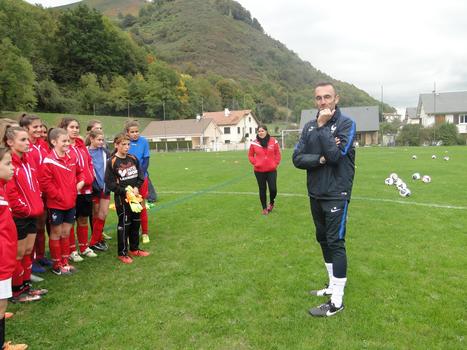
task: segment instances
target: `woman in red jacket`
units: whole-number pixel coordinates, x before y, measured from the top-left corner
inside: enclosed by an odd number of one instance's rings
[[[43,214],[43,204],[35,167],[35,162],[28,158],[29,144],[28,133],[21,127],[11,127],[6,130],[4,139],[11,151],[12,162],[15,169],[14,175],[12,180],[8,182],[6,188],[8,200],[16,226],[18,235],[18,243],[16,267],[13,276],[12,284],[13,290],[13,297],[15,301],[24,302],[40,299],[40,296],[48,292],[45,290],[33,290],[31,287],[31,264],[32,266],[31,254],[35,241],[37,229],[37,218]]]
[[[89,248],[88,241],[88,224],[89,218],[92,214],[92,184],[94,180],[94,171],[91,157],[87,148],[84,142],[80,137],[80,125],[77,119],[71,118],[63,118],[58,127],[66,130],[70,140],[70,152],[77,160],[83,172],[84,180],[84,185],[82,189],[78,191],[76,202],[76,210],[77,232],[80,254],[76,249],[76,242],[73,226],[70,233],[70,258],[75,262],[81,262],[83,259],[81,255],[88,257],[96,257],[97,255],[93,250]]]
[[[277,168],[281,160],[281,155],[278,141],[269,135],[267,127],[264,124],[258,127],[256,140],[251,143],[249,151],[249,161],[254,167],[254,171],[257,181],[259,189],[259,195],[263,210],[262,211],[262,215],[267,215],[274,209],[275,198],[277,194],[277,188],[276,184],[277,180]],[[266,192],[268,186],[270,195],[269,205],[267,205],[267,197]]]
[[[38,116],[26,114],[23,114],[19,122],[20,126],[27,130],[30,144],[28,155],[30,160],[34,161],[35,165],[34,167],[37,173],[43,161],[50,151],[48,144],[42,137],[42,121]],[[45,230],[47,214],[45,209],[44,213],[38,217],[37,227],[37,231],[34,249],[31,255],[33,259],[33,273],[38,272],[45,272],[45,269],[41,266],[51,266],[51,262],[45,256]]]
[[[78,191],[82,189],[84,185],[84,175],[73,153],[69,152],[70,142],[67,132],[63,129],[59,128],[49,130],[49,141],[53,149],[44,160],[40,173],[39,182],[42,190],[46,196],[46,204],[51,230],[49,240],[49,245],[53,266],[52,272],[58,275],[71,274],[74,270],[73,266],[69,265],[68,260],[70,251],[69,244],[69,238],[70,230],[75,220],[75,205]]]
[[[16,227],[14,223],[4,189],[7,181],[12,178],[14,169],[11,160],[11,156],[8,148],[0,144],[0,345],[2,349],[14,348],[19,350],[28,348],[26,344],[18,344],[14,345],[9,342],[5,342],[5,314],[7,307],[8,300],[12,295],[11,282],[13,272],[16,266],[17,236]]]

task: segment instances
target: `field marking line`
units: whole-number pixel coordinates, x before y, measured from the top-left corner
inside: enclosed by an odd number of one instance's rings
[[[410,205],[421,206],[433,208],[449,209],[460,210],[467,210],[467,206],[457,206],[445,204],[425,203],[409,201],[367,197],[353,196],[352,200],[370,201],[377,202],[384,202],[397,204]],[[182,194],[189,195],[193,196],[203,194],[230,195],[252,195],[256,196],[259,194],[256,192],[224,191],[219,191],[211,190],[194,191],[158,191],[158,193],[165,194]],[[305,194],[293,193],[278,193],[279,196],[290,197],[309,197]]]

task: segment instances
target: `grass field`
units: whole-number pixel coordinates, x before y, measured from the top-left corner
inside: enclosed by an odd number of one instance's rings
[[[51,291],[43,300],[33,305],[10,305],[9,310],[17,314],[7,322],[7,338],[28,343],[34,349],[466,349],[466,342],[467,190],[464,177],[467,172],[467,147],[438,148],[359,148],[357,154],[357,165],[353,196],[350,206],[347,236],[349,267],[344,312],[328,319],[313,319],[306,312],[324,299],[308,296],[309,289],[323,286],[326,276],[319,247],[315,240],[305,188],[305,173],[292,167],[290,150],[285,152],[279,171],[277,207],[268,217],[261,216],[256,184],[251,168],[244,152],[152,154],[150,171],[160,197],[156,207],[150,211],[151,243],[145,246],[152,254],[149,258],[139,258],[131,265],[123,265],[116,260],[115,238],[111,242],[111,250],[77,265],[80,271],[75,276],[59,277],[47,272],[41,286]],[[383,184],[390,172],[397,172],[413,190],[411,198],[401,198],[395,190]],[[432,183],[413,182],[410,177],[413,172],[431,175]],[[113,232],[116,213],[112,212],[106,228]],[[446,151],[451,161],[442,161]],[[431,154],[438,154],[438,159],[432,161]],[[411,160],[412,153],[419,159]]]

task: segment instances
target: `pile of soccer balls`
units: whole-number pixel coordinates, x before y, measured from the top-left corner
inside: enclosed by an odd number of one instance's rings
[[[411,194],[411,192],[404,181],[395,173],[391,173],[388,178],[385,179],[385,184],[389,186],[395,186],[395,188],[399,191],[399,195],[403,197],[409,197]]]
[[[428,175],[421,176],[420,173],[415,173],[412,175],[412,179],[415,180],[422,180],[422,182],[426,183],[430,183],[431,181],[431,177]]]

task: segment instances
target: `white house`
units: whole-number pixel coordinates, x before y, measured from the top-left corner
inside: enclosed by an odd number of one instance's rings
[[[457,92],[448,92],[420,94],[417,109],[417,115],[420,119],[423,126],[432,126],[436,124],[440,124],[445,122],[452,123],[456,125],[460,134],[467,134],[467,91],[461,91]]]
[[[203,118],[212,118],[222,131],[222,142],[225,144],[232,144],[247,143],[256,138],[256,131],[259,125],[259,123],[255,116],[252,114],[251,110],[235,110],[231,111],[227,109],[223,111],[217,112],[203,112]]]
[[[405,117],[405,122],[408,124],[420,124],[420,119],[417,114],[417,107],[408,107],[406,108]]]

